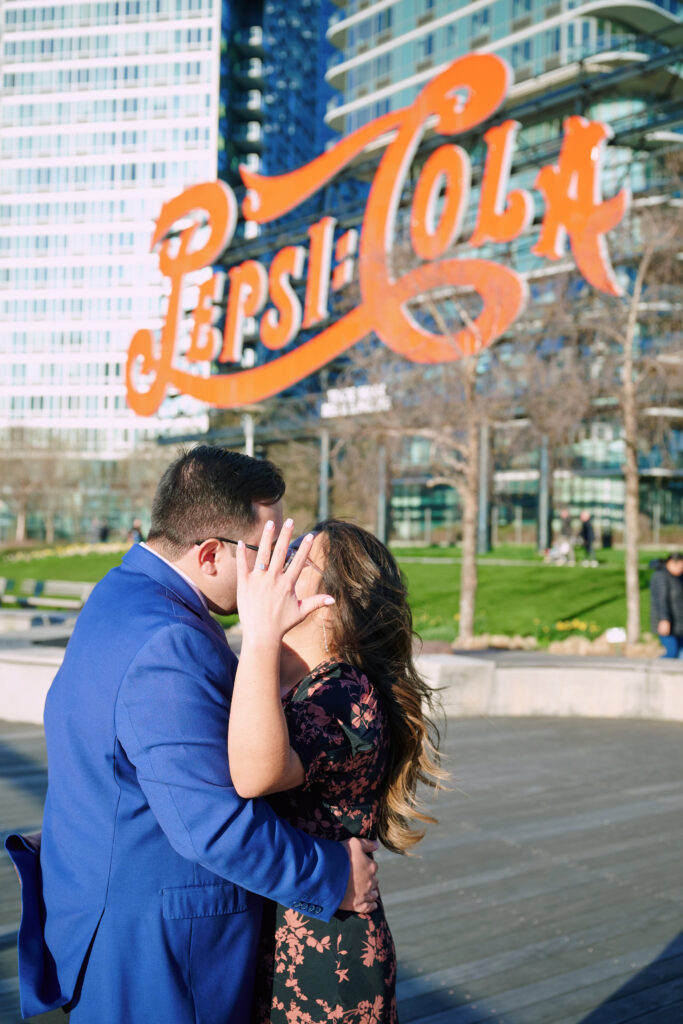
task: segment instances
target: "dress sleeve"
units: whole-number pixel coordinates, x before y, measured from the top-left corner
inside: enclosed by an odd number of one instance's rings
[[[374,758],[381,738],[379,709],[377,695],[365,675],[351,666],[337,665],[301,685],[294,694],[286,709],[291,745],[298,755],[304,767],[306,784],[310,785],[339,773],[360,770],[365,763]]]

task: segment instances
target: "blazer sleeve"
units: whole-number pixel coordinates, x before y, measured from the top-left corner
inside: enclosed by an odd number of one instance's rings
[[[173,623],[154,634],[136,656],[125,674],[116,705],[116,730],[152,811],[174,849],[182,856],[247,889],[328,922],[344,898],[350,869],[347,853],[341,844],[308,836],[278,817],[266,801],[241,799],[231,784],[227,754],[228,717],[232,678],[217,644],[207,634],[184,623]]]

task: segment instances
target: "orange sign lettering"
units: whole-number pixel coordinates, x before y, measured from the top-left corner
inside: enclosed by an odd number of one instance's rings
[[[164,324],[158,341],[148,329],[136,332],[129,347],[126,375],[128,403],[139,415],[153,415],[170,387],[217,407],[238,407],[270,397],[311,374],[373,331],[387,347],[413,362],[440,363],[470,355],[493,343],[516,321],[528,298],[525,280],[519,273],[490,259],[449,257],[445,255],[459,237],[470,197],[471,161],[462,147],[450,142],[437,148],[424,163],[414,191],[410,217],[410,240],[419,265],[397,275],[392,259],[396,217],[410,167],[428,124],[443,136],[458,136],[490,118],[503,102],[512,76],[507,63],[495,55],[472,54],[458,59],[425,86],[412,105],[384,115],[345,138],[305,166],[273,179],[240,168],[247,193],[241,209],[245,219],[262,225],[283,216],[323,187],[374,139],[393,133],[374,175],[360,232],[352,228],[335,238],[336,220],[327,216],[309,228],[309,247],[287,246],[274,255],[269,269],[250,259],[223,273],[214,273],[200,284],[185,359],[190,364],[227,363],[235,372],[202,375],[177,366],[180,299],[186,276],[215,265],[231,242],[237,222],[237,204],[233,191],[221,181],[194,186],[163,205],[152,240],[152,249],[160,243],[159,266],[172,285]],[[534,184],[546,203],[534,254],[559,260],[568,241],[580,272],[597,289],[620,295],[604,237],[623,217],[630,199],[626,189],[607,201],[600,197],[600,171],[604,144],[611,132],[605,124],[569,117],[557,165],[540,168]],[[472,249],[516,238],[530,227],[534,212],[531,192],[507,189],[518,123],[508,120],[484,133],[487,150],[475,226],[467,245]],[[477,317],[452,334],[436,334],[426,329],[411,312],[410,304],[435,289],[478,293],[482,305]],[[240,370],[246,318],[258,318],[259,336],[265,347],[278,352],[294,342],[301,328],[322,328],[315,336],[262,365]],[[357,262],[360,304],[328,326],[330,294],[350,284]],[[214,322],[224,286],[227,290],[227,306],[222,340]],[[306,267],[303,307],[293,283],[303,281]]]

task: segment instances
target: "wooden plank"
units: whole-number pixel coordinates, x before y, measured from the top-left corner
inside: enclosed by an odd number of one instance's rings
[[[411,858],[379,854],[381,887],[399,954],[399,991],[402,1024],[475,1024],[483,1020],[511,1024],[670,1024],[683,1022],[683,948],[679,948],[683,898],[679,853],[683,845],[683,726],[671,723],[568,720],[481,720],[449,721],[447,745],[458,786],[436,800],[428,799],[441,820]],[[46,777],[43,737],[38,729],[0,723],[0,830],[35,828],[39,822]],[[0,1024],[17,1024],[15,966],[10,943],[0,944]],[[19,892],[8,862],[0,865],[0,928],[5,938],[16,925]]]

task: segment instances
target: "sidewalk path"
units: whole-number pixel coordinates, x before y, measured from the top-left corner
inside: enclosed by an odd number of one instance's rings
[[[434,805],[439,821],[410,859],[380,854],[381,884],[400,959],[399,990],[401,1024],[623,1024],[680,1024],[683,1019],[683,786],[683,725],[642,721],[535,719],[450,720],[446,741],[454,783]],[[40,728],[0,723],[0,830],[39,825],[45,785],[44,742]],[[0,861],[0,955],[0,1024],[18,1024],[13,933],[18,917],[18,889],[8,862]],[[35,1019],[46,1024],[66,1020],[61,1013]]]

